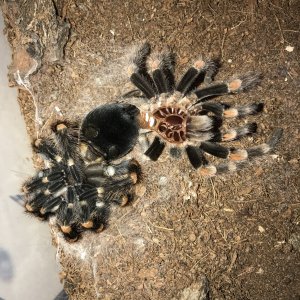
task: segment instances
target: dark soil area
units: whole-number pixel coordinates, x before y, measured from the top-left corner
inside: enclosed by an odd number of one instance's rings
[[[274,129],[280,127],[284,129],[284,135],[275,153],[249,165],[244,169],[232,175],[205,179],[191,168],[187,160],[170,159],[166,154],[157,162],[146,161],[138,147],[128,156],[137,158],[143,169],[143,181],[137,188],[137,198],[131,206],[114,210],[109,229],[98,235],[88,233],[76,244],[67,244],[52,225],[54,238],[63,270],[62,277],[71,299],[208,299],[201,296],[208,282],[211,299],[261,300],[276,299],[293,300],[300,299],[300,199],[299,195],[300,125],[299,121],[300,109],[299,99],[300,77],[299,59],[300,49],[300,4],[299,0],[281,1],[150,1],[99,1],[95,0],[11,1],[2,1],[2,8],[7,25],[7,34],[14,53],[9,75],[12,85],[20,86],[19,101],[31,137],[42,134],[46,123],[58,114],[71,118],[80,118],[92,108],[102,103],[112,101],[132,88],[126,76],[126,57],[135,45],[147,39],[155,51],[169,46],[177,53],[178,75],[199,55],[219,59],[222,65],[215,80],[225,80],[233,75],[255,70],[262,72],[264,78],[260,86],[244,94],[224,97],[227,102],[234,104],[263,101],[265,105],[264,113],[247,119],[257,121],[259,126],[258,135],[233,144],[244,147],[266,141]]]

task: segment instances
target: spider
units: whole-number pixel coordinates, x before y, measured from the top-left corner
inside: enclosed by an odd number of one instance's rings
[[[193,66],[189,68],[177,83],[174,76],[175,58],[172,52],[165,52],[152,55],[150,45],[146,42],[137,51],[128,70],[130,80],[139,89],[127,93],[123,97],[129,104],[130,100],[139,110],[138,118],[135,118],[136,126],[142,130],[150,131],[156,134],[151,144],[147,148],[144,154],[154,161],[158,159],[167,145],[171,156],[178,157],[184,150],[192,166],[204,176],[213,176],[217,174],[234,171],[241,168],[248,159],[263,155],[274,149],[282,134],[282,129],[275,130],[269,141],[263,144],[245,149],[239,149],[232,147],[225,147],[219,143],[230,142],[255,133],[257,129],[257,123],[249,123],[243,126],[223,131],[222,124],[224,120],[239,119],[260,113],[263,109],[263,103],[253,103],[241,106],[233,107],[226,103],[218,103],[210,100],[218,96],[237,93],[246,91],[257,85],[261,79],[261,75],[254,72],[249,72],[244,75],[234,77],[225,82],[214,83],[213,78],[217,70],[217,63],[212,60],[200,58],[194,62]],[[218,158],[227,159],[226,162],[216,165],[211,164],[207,159],[205,153],[209,154]],[[137,139],[128,132],[122,138],[131,148],[136,143]],[[95,120],[102,115],[105,110],[105,106],[99,106],[91,112]],[[106,131],[106,124],[95,123],[91,120],[95,132]],[[102,141],[92,140],[101,150],[103,148]],[[205,83],[204,87],[198,88],[201,83]],[[147,139],[141,137],[145,145]],[[115,142],[121,137],[116,137]]]
[[[81,125],[65,120],[55,121],[51,126],[51,135],[37,139],[33,144],[33,148],[44,160],[45,168],[38,171],[36,175],[27,180],[22,187],[25,195],[25,210],[45,221],[51,215],[56,215],[56,221],[65,238],[71,242],[78,240],[83,230],[101,231],[107,226],[111,204],[123,206],[130,202],[133,197],[133,186],[139,181],[141,173],[140,167],[136,160],[130,159],[114,164],[110,161],[123,157],[131,148],[131,144],[118,139],[119,143],[115,143],[115,134],[124,132],[133,139],[138,135],[138,129],[135,120],[137,116],[137,109],[131,105],[124,105],[115,104],[103,106],[101,118],[98,123],[93,118],[93,112],[91,112]],[[112,123],[108,131],[98,134],[89,125],[88,120],[93,120],[98,126],[117,117],[118,122]],[[94,147],[88,136],[101,141],[101,149]]]

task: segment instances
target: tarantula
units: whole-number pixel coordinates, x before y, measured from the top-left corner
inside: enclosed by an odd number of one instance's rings
[[[36,140],[33,148],[44,157],[46,168],[40,171],[23,185],[26,210],[43,219],[52,214],[56,214],[58,226],[69,241],[77,241],[82,230],[89,229],[100,232],[107,224],[111,204],[115,203],[122,206],[133,198],[132,189],[142,176],[139,164],[133,159],[114,164],[111,162],[122,157],[132,150],[138,141],[140,130],[152,131],[157,135],[144,153],[155,162],[162,153],[166,145],[170,146],[170,154],[176,157],[184,149],[192,166],[205,176],[213,176],[217,174],[234,171],[242,167],[247,160],[270,152],[277,144],[282,134],[282,129],[276,129],[270,140],[266,143],[246,149],[227,148],[218,143],[229,142],[256,133],[257,123],[250,123],[241,127],[223,131],[222,124],[224,119],[239,118],[259,113],[263,110],[263,103],[254,103],[242,106],[232,107],[228,104],[209,101],[213,97],[246,91],[259,83],[261,75],[251,72],[222,83],[212,83],[217,67],[214,61],[200,58],[186,72],[176,85],[174,73],[175,65],[174,55],[170,52],[150,56],[150,46],[146,43],[137,52],[129,69],[130,80],[139,89],[123,95],[122,99],[132,103],[117,102],[99,106],[87,114],[81,125],[65,121],[59,121],[53,124],[51,136]],[[204,154],[207,153],[229,161],[216,165],[210,164]],[[197,88],[203,81],[207,85],[203,88]]]
[[[57,121],[51,125],[51,135],[38,139],[33,144],[34,150],[43,157],[46,167],[38,172],[23,185],[23,190],[25,194],[25,210],[44,220],[55,213],[58,226],[68,241],[76,241],[83,230],[102,231],[108,222],[110,206],[114,203],[124,207],[133,197],[132,187],[138,182],[141,173],[139,164],[134,159],[122,161],[116,164],[110,162],[123,156],[132,148],[131,144],[118,137],[116,143],[116,135],[126,131],[126,136],[132,139],[139,134],[136,125],[137,110],[134,106],[115,104],[103,107],[100,114],[100,120],[93,120],[94,113],[90,113],[79,129],[79,124],[66,121]],[[101,127],[104,122],[111,122],[115,117],[118,121],[111,123],[107,131],[96,135],[92,127],[88,127],[89,120]],[[101,149],[94,147],[92,142],[85,135],[92,136],[102,144]]]
[[[275,130],[270,140],[266,143],[246,149],[227,148],[218,143],[232,141],[257,132],[257,123],[250,123],[238,128],[233,128],[227,131],[222,131],[222,124],[225,119],[241,118],[259,113],[263,110],[263,103],[253,103],[243,106],[233,107],[226,103],[217,103],[210,100],[214,97],[229,94],[233,94],[249,90],[260,82],[261,76],[254,72],[249,72],[244,75],[234,77],[226,82],[216,83],[212,82],[217,69],[217,64],[212,60],[199,58],[186,72],[176,85],[174,73],[175,65],[174,53],[169,52],[151,55],[150,45],[146,43],[136,52],[128,71],[131,82],[142,92],[142,96],[135,90],[125,95],[126,101],[136,105],[139,110],[139,117],[135,119],[138,128],[157,133],[155,138],[145,151],[145,155],[155,162],[160,157],[166,145],[170,145],[170,154],[176,157],[184,149],[191,164],[195,169],[199,169],[200,174],[206,176],[213,176],[219,173],[238,170],[249,159],[266,154],[275,147],[282,134],[282,129]],[[228,162],[217,165],[210,164],[204,154],[208,153],[219,158],[228,159]],[[136,142],[136,136],[132,137],[129,133],[124,138],[133,146]],[[92,112],[94,116],[101,115],[104,107],[100,106]],[[100,132],[108,127],[95,123],[94,130]],[[101,141],[93,141],[101,149]],[[197,88],[202,83],[206,83],[205,87]]]

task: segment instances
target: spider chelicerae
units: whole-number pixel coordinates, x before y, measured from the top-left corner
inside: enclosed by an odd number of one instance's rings
[[[25,210],[44,220],[51,215],[56,215],[57,224],[68,241],[76,241],[84,230],[102,231],[107,224],[111,205],[115,204],[123,206],[133,199],[133,187],[138,181],[140,177],[140,167],[135,159],[125,160],[115,164],[111,162],[128,153],[132,146],[126,139],[125,143],[121,138],[116,139],[116,135],[125,132],[127,137],[133,138],[138,135],[138,129],[133,121],[138,116],[135,106],[114,104],[102,107],[99,123],[93,117],[92,111],[81,125],[64,120],[56,121],[50,126],[51,134],[36,140],[33,144],[34,150],[41,155],[45,163],[45,168],[37,172],[35,176],[27,180],[23,186],[25,197]],[[107,131],[96,135],[89,123],[91,121],[101,127],[115,118],[119,121],[110,125]],[[97,148],[86,138],[87,134],[101,141],[101,149]]]
[[[257,114],[263,110],[263,103],[255,103],[234,107],[227,103],[211,101],[214,97],[246,91],[257,85],[261,79],[261,74],[250,72],[240,76],[236,76],[225,82],[215,83],[213,78],[217,70],[217,63],[212,60],[200,58],[188,69],[177,83],[174,76],[175,58],[173,53],[169,51],[151,54],[150,44],[146,43],[138,49],[128,70],[131,81],[139,90],[127,93],[124,100],[137,106],[139,110],[139,116],[136,120],[137,125],[140,129],[157,133],[152,142],[147,147],[145,153],[151,160],[156,161],[168,145],[171,156],[178,157],[184,148],[191,165],[203,176],[209,176],[238,170],[250,159],[266,154],[274,148],[282,135],[282,129],[276,129],[268,142],[245,149],[239,149],[231,147],[225,147],[219,143],[230,142],[255,133],[257,129],[257,123],[248,123],[240,127],[223,130],[222,125],[225,120],[238,119]],[[228,160],[215,166],[207,160],[205,153]],[[94,110],[94,114],[101,113],[101,106]],[[143,135],[143,144],[147,143],[147,138]],[[204,87],[198,88],[204,82]]]

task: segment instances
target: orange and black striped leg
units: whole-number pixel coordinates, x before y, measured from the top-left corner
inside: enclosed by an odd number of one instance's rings
[[[140,167],[138,163],[135,159],[130,159],[132,160],[127,160],[117,164],[98,163],[92,164],[86,167],[85,172],[85,173],[88,178],[95,177],[113,177],[120,176],[128,174],[132,172],[140,173]]]
[[[38,139],[33,142],[32,147],[35,152],[41,156],[44,160],[48,161],[53,165],[59,165],[62,161],[62,157],[58,150],[56,149],[54,140],[50,138],[46,138],[42,139]]]
[[[67,240],[71,242],[75,242],[80,236],[81,230],[78,221],[77,211],[78,209],[77,205],[78,197],[76,190],[74,187],[69,187],[67,191],[67,195],[66,199],[67,200],[62,202],[57,212],[57,224]]]
[[[71,147],[78,144],[79,132],[79,125],[76,123],[65,120],[63,121],[58,121],[51,124],[51,128],[53,132],[58,145],[61,149],[64,155],[65,152],[67,156],[68,157],[73,157],[73,158],[78,156],[78,151],[76,147]]]
[[[77,146],[78,144],[78,139],[79,129],[77,124],[66,121],[62,122],[57,122],[51,125],[53,133],[54,132],[58,147],[60,147],[64,162],[67,166],[69,172],[76,182],[80,182],[84,179],[84,175],[82,167],[83,165],[83,161],[79,154],[79,150]]]
[[[22,188],[25,193],[34,193],[38,191],[42,191],[46,190],[50,183],[55,182],[53,181],[61,180],[65,178],[65,172],[57,168],[53,168],[51,169],[47,169],[42,171],[44,175],[40,176],[40,172],[35,176],[25,182]]]
[[[85,171],[84,169],[85,175],[86,175],[88,180],[94,177],[101,178],[104,180],[100,182],[103,183],[105,182],[105,178],[114,175],[115,171],[114,167],[105,162],[100,162],[98,163],[92,163],[85,167]]]
[[[180,80],[178,84],[177,85],[176,90],[184,95],[188,94],[190,92],[203,82],[207,73],[210,76],[212,76],[216,68],[215,64],[212,60],[208,60],[198,59],[191,68],[189,68]]]
[[[193,106],[192,107],[190,110],[195,115],[203,114],[212,113],[218,116],[223,116],[224,109],[224,105],[223,105],[219,103],[210,102],[202,103],[201,102]]]
[[[118,164],[108,164],[100,163],[92,164],[86,168],[85,173],[87,177],[87,181],[94,186],[103,187],[106,191],[110,191],[118,187],[135,184],[139,179],[141,175],[141,169],[139,163],[134,159],[130,159],[132,160],[127,160],[122,162]]]
[[[122,207],[126,206],[128,204],[133,201],[134,197],[133,198],[133,194],[129,193],[125,194],[119,194],[119,193],[112,197],[112,198],[111,202],[118,205]]]
[[[246,165],[248,159],[253,159],[257,157],[262,156],[270,152],[275,148],[279,141],[282,135],[283,129],[278,129],[273,132],[273,134],[268,142],[257,146],[251,147],[247,149],[228,149],[219,145],[208,145],[208,143],[204,146],[205,150],[204,151],[209,153],[215,156],[223,158],[227,158],[231,161],[224,163],[220,164],[216,166],[212,165],[207,165],[200,167],[199,171],[201,175],[206,176],[214,176],[218,173],[232,172],[238,170],[242,168]]]
[[[130,191],[133,186],[138,182],[140,175],[140,170],[135,169],[137,168],[133,168],[128,170],[127,169],[127,173],[119,176],[114,176],[105,178],[93,177],[88,177],[88,182],[91,184],[95,186],[99,186],[99,187],[89,191],[86,193],[96,193],[102,191],[102,193],[115,193],[119,191],[121,192],[125,192]]]
[[[80,221],[81,225],[84,229],[88,229],[96,231],[102,231],[104,228],[106,226],[109,214],[109,207],[107,203],[101,198],[94,197],[86,198],[81,197],[80,202],[79,200],[80,210]]]
[[[49,199],[51,199],[55,198],[53,195],[64,187],[65,187],[66,183],[64,179],[61,179],[50,183],[47,187],[47,188],[42,191],[41,191],[36,194],[35,193],[31,194],[29,193],[24,195],[26,200],[25,203],[25,208],[28,212],[40,214],[40,210],[44,207]]]
[[[117,192],[123,193],[130,192],[133,186],[137,183],[138,183],[139,178],[139,174],[134,171],[132,171],[132,172],[122,176],[118,177],[113,177],[109,180],[107,182],[105,186],[105,190],[109,193],[119,193]]]
[[[248,115],[254,115],[262,111],[264,106],[264,104],[262,103],[252,103],[247,105],[235,107],[231,107],[228,105],[224,104],[225,109],[224,110],[223,114],[224,118],[239,118],[244,117]]]
[[[40,214],[46,218],[50,215],[56,213],[58,210],[61,204],[64,200],[64,198],[63,196],[59,196],[57,197],[53,197],[49,198],[43,203],[41,208],[40,210]]]
[[[159,158],[163,151],[165,147],[165,142],[163,142],[160,138],[156,136],[150,146],[144,154],[150,158],[151,160],[155,161]]]
[[[247,165],[247,162],[246,161],[242,161],[238,162],[228,161],[230,162],[219,163],[221,164],[215,165],[209,164],[201,166],[199,169],[200,176],[201,175],[205,177],[212,177],[218,175],[235,172],[243,168]]]
[[[80,215],[80,223],[83,229],[89,229],[98,232],[102,231],[107,224],[108,217],[110,211],[109,206],[105,197],[105,191],[103,187],[96,188],[91,186],[85,186],[85,191],[81,193],[79,197]]]
[[[257,124],[255,123],[249,123],[244,126],[236,128],[231,129],[223,133],[221,137],[221,141],[224,142],[237,140],[245,136],[251,135],[257,132]]]
[[[101,201],[97,201],[96,204],[95,208],[92,212],[90,218],[92,226],[92,227],[88,228],[92,230],[92,231],[99,232],[103,231],[108,224],[108,222],[110,211],[109,205]]]
[[[200,147],[203,151],[220,158],[227,158],[233,161],[241,161],[245,160],[250,159],[257,156],[261,156],[267,153],[273,149],[278,142],[282,134],[282,130],[276,130],[271,138],[269,142],[256,146],[245,149],[227,148],[216,143],[208,142],[202,142]]]
[[[261,78],[260,74],[254,72],[250,72],[246,74],[235,78],[227,82],[212,85],[202,89],[199,89],[194,92],[198,98],[195,104],[201,102],[205,101],[211,98],[212,97],[224,95],[232,93],[237,93],[248,90],[249,89],[256,85],[260,82]]]

